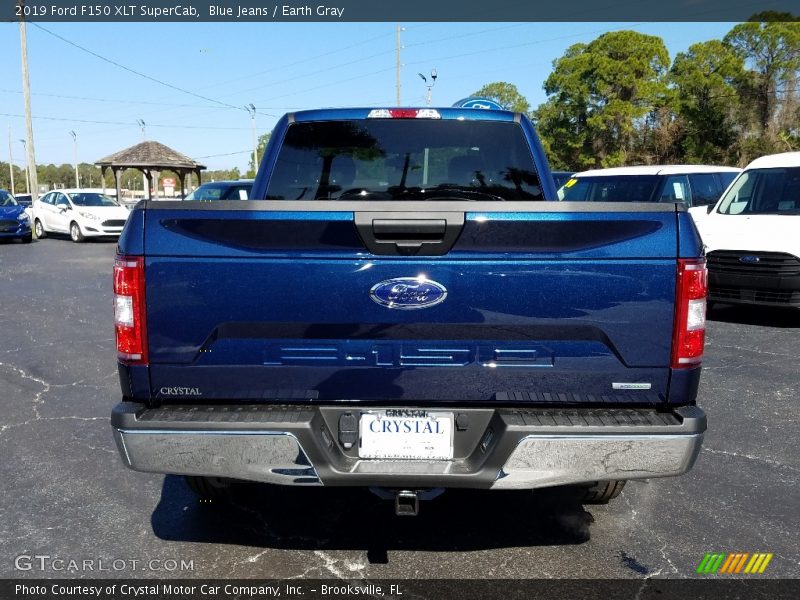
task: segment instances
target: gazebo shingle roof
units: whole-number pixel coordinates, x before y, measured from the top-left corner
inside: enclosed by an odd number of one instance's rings
[[[143,167],[155,169],[179,169],[190,170],[205,169],[205,166],[159,142],[153,141],[145,141],[95,161],[96,164],[102,167]]]
[[[152,199],[153,183],[155,177],[157,187],[159,171],[164,170],[170,170],[176,173],[180,181],[181,198],[184,194],[185,177],[193,172],[197,175],[199,184],[201,180],[201,171],[207,167],[161,143],[153,141],[145,141],[100,159],[95,162],[100,167],[103,175],[107,169],[111,169],[114,174],[116,182],[117,197],[121,196],[121,174],[125,169],[132,168],[137,169],[143,172],[148,182],[148,197]]]

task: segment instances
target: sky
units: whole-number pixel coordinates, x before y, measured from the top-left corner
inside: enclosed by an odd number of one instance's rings
[[[394,106],[396,97],[396,23],[27,23],[27,34],[36,164],[72,164],[74,147],[70,130],[77,134],[78,162],[92,162],[142,141],[142,131],[137,121],[144,121],[146,138],[164,143],[214,169],[247,168],[252,146],[251,117],[244,105],[255,105],[257,134],[270,131],[279,117],[286,112],[323,107]],[[694,43],[724,37],[733,23],[440,23],[401,23],[401,105],[425,105],[426,87],[418,73],[428,76],[433,68],[439,74],[432,90],[433,105],[448,106],[490,82],[503,81],[515,84],[533,108],[547,99],[542,86],[556,60],[573,43],[588,42],[607,31],[631,29],[663,38],[672,58]],[[19,24],[0,22],[0,160],[7,162],[10,126],[14,162],[23,167],[24,109],[22,93]]]

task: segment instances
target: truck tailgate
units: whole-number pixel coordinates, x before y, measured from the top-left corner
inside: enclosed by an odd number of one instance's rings
[[[198,204],[171,202],[148,203],[143,218],[130,224],[129,238],[139,226],[145,258],[147,319],[151,394],[165,402],[196,401],[368,401],[374,403],[576,403],[606,402],[649,404],[664,402],[668,394],[680,218],[674,205],[531,202],[317,202],[251,201]],[[420,243],[397,242],[392,252],[377,254],[372,246],[398,236],[397,227]],[[452,237],[444,251],[422,249],[439,234]],[[437,234],[441,213],[458,216]],[[373,239],[365,239],[364,222],[373,223]]]

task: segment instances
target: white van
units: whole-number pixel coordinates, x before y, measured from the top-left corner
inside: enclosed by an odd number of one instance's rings
[[[710,291],[709,302],[800,307],[800,151],[765,156],[754,160],[730,186],[710,213],[696,222],[707,251]]]

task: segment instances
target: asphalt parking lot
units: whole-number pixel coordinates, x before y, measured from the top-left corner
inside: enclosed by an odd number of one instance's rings
[[[800,481],[800,369],[800,312],[720,307],[712,311],[699,401],[709,415],[709,429],[696,467],[684,477],[630,483],[620,497],[607,506],[581,506],[555,493],[451,492],[423,505],[419,518],[396,518],[390,505],[363,491],[249,488],[231,505],[199,503],[179,477],[136,473],[123,467],[112,440],[108,414],[119,398],[112,322],[111,271],[114,242],[73,243],[52,237],[29,244],[0,244],[0,486],[0,577],[74,577],[453,578],[607,578],[691,577],[706,552],[774,552],[765,577],[800,577]],[[68,560],[125,560],[125,567],[104,572],[88,569],[70,573],[52,568],[20,570],[18,556],[38,554]],[[191,562],[191,569],[168,569],[174,562]]]

